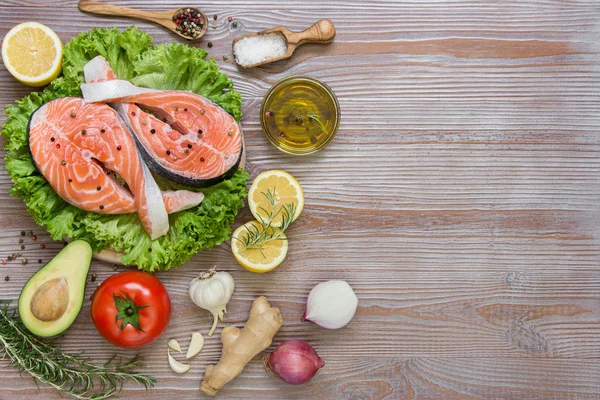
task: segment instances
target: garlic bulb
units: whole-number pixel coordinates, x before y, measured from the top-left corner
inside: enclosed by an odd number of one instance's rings
[[[306,310],[301,320],[313,322],[327,329],[337,329],[346,325],[353,317],[356,311],[358,304],[358,299],[351,287],[347,282],[340,280],[330,280],[316,285],[311,291],[308,297]]]
[[[208,336],[212,335],[216,327],[218,320],[223,320],[223,315],[226,311],[226,306],[231,297],[234,290],[234,281],[231,275],[226,272],[216,272],[214,268],[210,270],[200,272],[199,276],[190,282],[189,293],[191,300],[198,306],[211,312],[214,318],[214,322]]]

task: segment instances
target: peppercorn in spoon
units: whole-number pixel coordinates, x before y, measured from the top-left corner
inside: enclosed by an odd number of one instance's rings
[[[208,27],[208,21],[206,16],[200,9],[188,7],[158,12],[151,12],[101,3],[91,0],[80,0],[78,6],[81,11],[101,15],[125,17],[139,19],[152,22],[158,24],[167,28],[178,35],[188,40],[193,41],[199,40],[204,34]]]
[[[244,68],[249,68],[288,58],[290,57],[297,47],[305,43],[329,43],[333,41],[336,33],[333,22],[327,19],[323,19],[318,21],[306,30],[299,32],[293,32],[284,27],[276,27],[264,31],[253,33],[234,39],[232,44],[234,57],[237,64]]]

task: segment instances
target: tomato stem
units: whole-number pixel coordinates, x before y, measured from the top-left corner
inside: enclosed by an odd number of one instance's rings
[[[139,318],[139,310],[149,307],[148,305],[137,306],[127,293],[121,290],[124,296],[119,296],[114,293],[113,294],[115,305],[118,311],[115,321],[118,326],[121,319],[120,331],[122,330],[129,324],[138,330],[144,332],[141,326]]]

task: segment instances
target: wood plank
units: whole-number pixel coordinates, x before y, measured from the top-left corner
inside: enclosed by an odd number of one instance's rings
[[[201,3],[206,14],[220,16],[200,44],[230,77],[244,98],[244,128],[251,176],[271,168],[286,169],[301,181],[307,198],[303,216],[289,229],[290,251],[284,264],[266,276],[247,273],[233,260],[228,243],[198,255],[182,268],[157,274],[169,290],[175,308],[168,330],[156,343],[142,350],[148,364],[144,370],[158,378],[157,389],[147,392],[126,384],[123,399],[199,398],[198,386],[206,366],[219,360],[219,328],[184,376],[170,372],[164,352],[168,338],[176,337],[186,348],[192,331],[207,332],[212,320],[188,300],[187,285],[199,270],[216,266],[235,275],[236,290],[225,321],[242,326],[253,298],[262,293],[281,309],[286,322],[274,344],[297,337],[310,341],[328,364],[307,387],[294,388],[268,376],[258,359],[220,393],[219,398],[244,399],[264,398],[447,399],[594,399],[600,397],[598,354],[600,347],[600,149],[598,100],[600,92],[600,48],[598,44],[600,7],[596,0],[550,1],[424,0],[290,1],[283,3],[243,0],[227,2],[212,0]],[[298,73],[324,80],[337,93],[342,111],[342,125],[330,147],[315,155],[301,158],[284,155],[270,146],[262,134],[258,117],[262,96],[277,80]],[[0,267],[0,297],[16,299],[28,277],[62,247],[33,222],[21,201],[8,195],[10,180],[5,170],[0,170],[0,259],[19,250],[19,231],[34,229],[39,239],[34,243],[26,239],[27,266],[14,261]],[[303,45],[289,60],[250,70],[240,70],[231,63],[231,41],[238,35],[279,25],[299,30],[326,16],[335,22],[338,34],[330,46]],[[75,0],[5,0],[0,3],[0,37],[19,21],[38,20],[55,29],[64,42],[93,26],[126,28],[135,21],[96,17],[78,12]],[[331,332],[299,321],[308,291],[321,280],[346,278],[357,291],[361,306],[348,328]],[[115,348],[101,340],[89,317],[90,297],[95,285],[114,273],[111,265],[94,261],[95,282],[88,282],[83,310],[60,343],[69,352],[84,350],[98,363],[116,353],[126,358],[136,353]],[[20,379],[14,369],[0,369],[1,399],[62,398],[44,385],[39,392],[26,374]],[[0,103],[4,106],[32,90],[15,82],[4,67],[0,67]],[[112,4],[164,11],[188,3],[152,0],[111,0]],[[134,22],[161,43],[177,40],[174,35],[144,22]],[[253,218],[245,207],[234,226]],[[229,15],[239,24],[237,30],[225,20]]]

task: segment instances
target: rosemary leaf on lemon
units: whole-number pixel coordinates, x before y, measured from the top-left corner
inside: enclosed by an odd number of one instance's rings
[[[267,217],[266,220],[261,220],[257,221],[260,227],[253,225],[248,226],[244,235],[240,235],[242,238],[235,238],[243,244],[243,250],[252,249],[257,249],[266,257],[262,252],[262,245],[273,240],[287,240],[283,233],[293,221],[295,216],[296,206],[293,202],[282,206],[279,211],[275,212],[276,196],[276,190],[269,189],[262,193],[267,199],[270,209],[266,210],[264,207],[260,207]],[[281,226],[277,228],[272,226],[273,222],[280,214],[282,217],[282,222]]]

